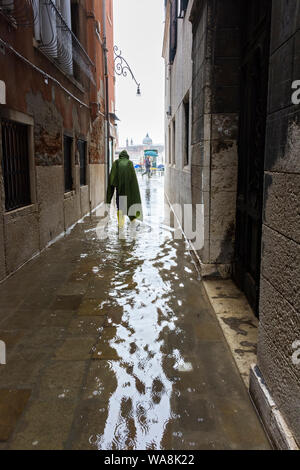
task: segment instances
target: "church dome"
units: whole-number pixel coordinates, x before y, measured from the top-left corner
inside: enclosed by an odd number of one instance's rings
[[[153,142],[151,138],[150,139],[148,132],[145,138],[144,137],[143,144],[146,145],[152,145]]]

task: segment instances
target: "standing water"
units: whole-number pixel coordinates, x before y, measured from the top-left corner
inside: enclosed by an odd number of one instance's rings
[[[184,239],[178,239],[164,212],[163,176],[140,178],[144,217],[143,223],[128,223],[119,231],[115,212],[106,222],[98,213],[86,218],[68,234],[0,286],[0,308],[4,312],[0,320],[0,335],[8,344],[7,364],[0,368],[0,401],[4,425],[0,429],[0,448],[19,449],[97,449],[101,450],[152,449],[263,449],[269,447],[268,443],[207,299],[197,270]]]

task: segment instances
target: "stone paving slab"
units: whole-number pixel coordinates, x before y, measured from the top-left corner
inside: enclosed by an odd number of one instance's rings
[[[31,390],[3,390],[3,388],[0,392],[0,441],[7,441],[11,435],[19,418],[23,411],[30,396]]]

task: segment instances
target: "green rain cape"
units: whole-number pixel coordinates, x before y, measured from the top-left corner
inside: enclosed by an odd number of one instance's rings
[[[140,205],[134,209],[136,215],[132,215],[132,209],[131,209],[129,218],[132,220],[137,219],[142,220],[143,217],[140,193],[136,173],[132,162],[130,161],[128,153],[125,150],[120,153],[119,157],[120,158],[113,163],[109,178],[106,201],[110,205],[115,189],[116,189],[121,202],[120,207],[121,210],[128,215],[130,208],[135,205]],[[122,207],[122,196],[127,196],[127,207]]]

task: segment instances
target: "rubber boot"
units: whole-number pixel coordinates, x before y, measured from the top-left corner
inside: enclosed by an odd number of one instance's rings
[[[120,209],[117,213],[118,221],[118,225],[119,229],[122,229],[124,226],[125,220],[125,216],[124,216],[122,211]]]

